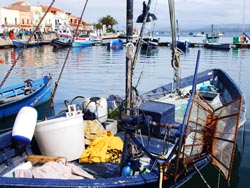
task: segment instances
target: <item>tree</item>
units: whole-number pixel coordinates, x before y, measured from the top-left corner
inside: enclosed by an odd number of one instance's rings
[[[119,23],[114,19],[114,18],[109,15],[108,15],[105,17],[100,18],[98,22],[100,23],[98,24],[106,25],[107,31],[110,32],[114,32],[113,26]]]
[[[97,29],[102,29],[102,23],[96,23],[98,24],[94,24],[94,27]]]

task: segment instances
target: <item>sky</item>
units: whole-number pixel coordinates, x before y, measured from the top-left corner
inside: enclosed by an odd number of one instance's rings
[[[226,24],[250,24],[249,18],[250,16],[250,0],[175,0],[175,18],[178,20],[179,28],[206,26],[214,25],[214,27]],[[109,15],[117,20],[118,24],[114,29],[122,30],[126,30],[126,4],[127,0],[88,0],[86,9],[83,15],[83,19],[91,23],[98,23],[98,20],[103,17]],[[168,0],[151,0],[151,5],[150,12],[155,14],[158,19],[155,23],[155,27],[158,28],[169,30],[170,24],[169,13]],[[55,0],[53,6],[71,13],[76,16],[80,16],[86,1],[87,0]],[[143,0],[133,0],[134,4],[134,21],[142,12],[142,6]],[[25,0],[33,5],[42,5],[49,6],[52,2],[52,0]],[[16,2],[16,0],[0,0],[0,7],[8,6],[12,3]],[[245,5],[245,14],[243,14],[244,10],[243,5]],[[135,22],[134,27],[139,26]]]

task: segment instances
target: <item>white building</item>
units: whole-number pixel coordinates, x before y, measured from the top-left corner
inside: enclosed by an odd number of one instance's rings
[[[19,17],[20,19],[19,15],[19,11],[17,10],[13,10],[6,8],[0,8],[0,27],[1,25],[0,31],[2,34],[5,30],[5,32],[12,30],[16,30],[15,31],[19,29],[20,25],[19,24],[20,22]]]

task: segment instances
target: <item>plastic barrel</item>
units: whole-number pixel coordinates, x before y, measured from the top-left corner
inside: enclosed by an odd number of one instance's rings
[[[82,113],[70,115],[42,121],[37,123],[35,131],[35,138],[42,155],[66,157],[68,161],[76,160],[80,157],[85,148],[84,141],[84,122],[82,117]]]
[[[96,115],[100,121],[101,122],[105,122],[107,119],[108,113],[107,102],[108,101],[104,98],[93,97],[96,98],[95,102],[92,102],[92,98],[88,98],[84,100],[84,109],[96,114]]]
[[[33,137],[36,124],[37,120],[37,112],[35,108],[27,106],[24,107],[20,109],[22,110],[19,111],[15,120],[12,132],[12,138],[15,143],[20,144],[26,144],[30,143]]]

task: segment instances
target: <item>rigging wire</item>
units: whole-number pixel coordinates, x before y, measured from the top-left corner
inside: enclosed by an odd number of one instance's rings
[[[31,34],[29,38],[25,44],[21,51],[16,59],[14,59],[14,61],[12,65],[6,75],[2,81],[0,85],[0,87],[1,89],[3,85],[9,76],[11,72],[14,68],[16,66],[17,62],[23,53],[24,49],[26,49],[28,44],[31,40],[35,33],[36,32],[38,31],[40,25],[45,17],[52,6],[54,4],[55,0],[53,0],[43,16],[40,20],[38,24]]]
[[[65,67],[67,61],[69,56],[69,54],[72,48],[72,45],[70,45],[70,46],[66,55],[63,65],[57,80],[55,83],[55,86],[52,92],[49,103],[48,108],[45,114],[45,116],[46,118],[49,112],[49,109],[56,93],[58,85]],[[74,35],[72,40],[71,43],[72,44],[74,42],[75,36],[77,36],[78,31],[79,27],[80,24],[84,13],[88,2],[88,0],[86,0],[85,3],[85,4],[82,10],[79,22],[78,23],[75,31],[75,35]]]

